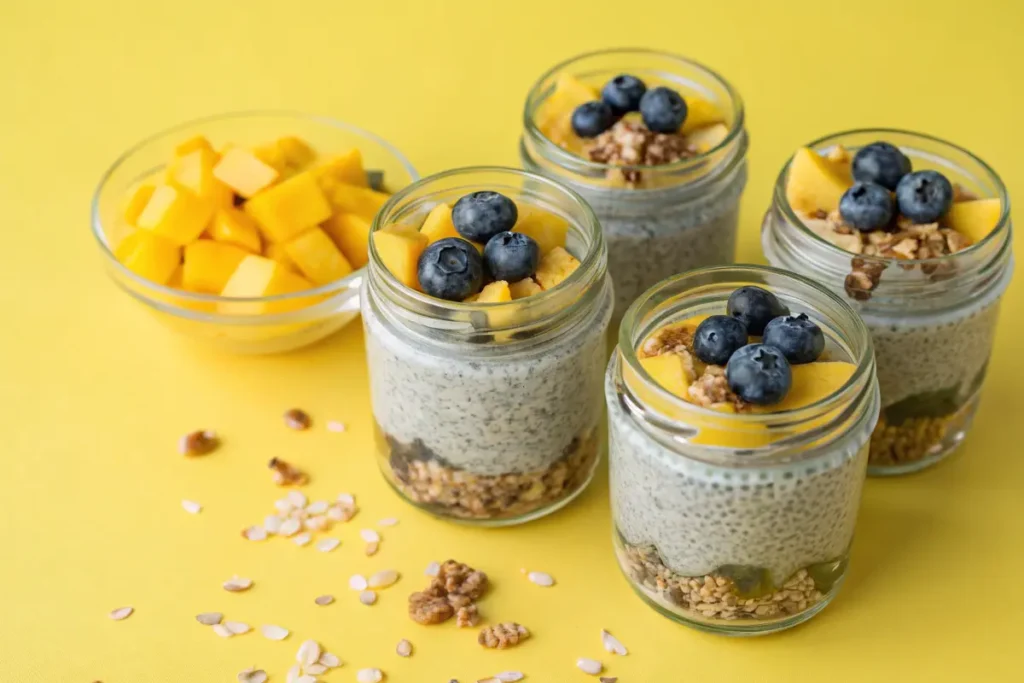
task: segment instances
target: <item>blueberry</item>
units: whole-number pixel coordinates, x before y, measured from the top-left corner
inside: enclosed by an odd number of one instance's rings
[[[789,363],[781,351],[776,347],[763,344],[750,344],[737,350],[728,361],[726,368],[726,378],[731,390],[747,403],[762,405],[777,403],[783,399],[790,388],[792,381],[792,373]]]
[[[626,74],[622,74],[609,81],[603,88],[601,94],[603,101],[610,106],[614,115],[620,117],[627,113],[639,111],[640,102],[647,89],[645,83],[637,77]]]
[[[953,199],[953,189],[951,183],[941,173],[931,170],[924,170],[908,174],[901,179],[896,189],[896,198],[900,213],[916,224],[934,223],[948,211]]]
[[[790,314],[788,308],[772,293],[759,287],[745,286],[734,291],[730,296],[727,303],[727,314],[743,323],[750,335],[761,335],[769,322],[776,317]]]
[[[452,220],[457,231],[463,238],[486,245],[490,238],[499,233],[512,230],[518,218],[518,211],[514,201],[494,191],[478,191],[460,198],[453,207]]]
[[[890,191],[880,185],[870,182],[855,182],[842,196],[839,203],[839,211],[844,222],[860,231],[865,232],[886,228],[891,222],[894,212],[894,202]]]
[[[490,275],[496,280],[504,280],[510,282],[515,282],[531,276],[536,272],[540,256],[539,244],[526,234],[513,232],[502,232],[490,239],[486,244],[483,255],[484,262]]]
[[[479,253],[474,245],[460,238],[444,238],[428,246],[418,260],[418,279],[425,293],[438,298],[453,301],[460,301],[480,291],[483,283],[483,264]]]
[[[854,179],[861,182],[869,182],[877,184],[891,191],[895,190],[900,180],[912,170],[912,165],[910,159],[894,145],[886,142],[874,142],[860,149],[855,155],[852,162],[852,171]]]
[[[611,108],[605,101],[590,101],[579,106],[572,112],[571,124],[574,131],[579,137],[588,138],[596,137],[610,128],[615,123],[615,116]]]
[[[676,133],[685,121],[688,110],[685,100],[675,91],[666,87],[657,87],[645,92],[640,101],[639,107],[644,123],[651,131],[659,133]]]
[[[715,365],[725,365],[734,352],[748,343],[748,336],[746,327],[740,320],[724,315],[715,315],[706,319],[699,324],[694,335],[693,344],[693,350],[697,357],[705,363]]]
[[[804,364],[814,362],[820,355],[824,349],[825,343],[824,336],[820,328],[803,312],[795,316],[782,316],[774,319],[766,326],[762,340],[764,344],[777,347],[791,364]]]

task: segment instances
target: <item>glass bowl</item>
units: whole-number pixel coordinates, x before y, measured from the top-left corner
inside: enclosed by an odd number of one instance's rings
[[[91,225],[106,269],[117,286],[150,309],[170,328],[195,338],[206,340],[218,348],[236,353],[265,354],[289,351],[314,343],[341,329],[359,314],[359,294],[365,271],[365,266],[340,280],[300,292],[265,297],[235,298],[185,291],[150,281],[127,269],[114,257],[113,249],[133,228],[123,219],[123,205],[132,187],[161,173],[177,144],[201,134],[218,147],[228,143],[252,147],[290,134],[302,138],[324,158],[354,147],[361,151],[365,168],[383,172],[385,188],[392,193],[418,179],[418,173],[401,153],[384,140],[357,127],[325,117],[288,112],[243,112],[219,115],[181,124],[152,136],[126,150],[104,174],[95,193],[91,208]],[[221,303],[241,304],[275,303],[280,312],[253,314],[223,312]],[[244,310],[244,305],[231,307]]]

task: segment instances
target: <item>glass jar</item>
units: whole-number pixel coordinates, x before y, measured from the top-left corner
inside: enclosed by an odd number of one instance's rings
[[[402,285],[385,267],[371,239],[369,271],[362,302],[378,456],[383,473],[399,494],[411,503],[441,517],[490,525],[514,524],[543,516],[567,504],[588,485],[603,449],[601,383],[607,354],[605,336],[612,309],[612,287],[606,272],[606,248],[597,218],[580,196],[548,179],[515,169],[469,168],[445,172],[422,180],[397,193],[375,217],[374,232],[396,224],[419,225],[431,207],[479,190],[497,191],[523,205],[554,213],[569,223],[566,249],[580,260],[580,266],[556,288],[506,303],[464,303],[439,300]]]
[[[633,49],[612,49],[577,56],[552,68],[532,87],[525,105],[520,154],[524,168],[551,176],[581,194],[595,211],[603,227],[608,247],[608,268],[616,287],[615,321],[620,320],[627,307],[643,292],[665,278],[688,269],[734,262],[739,203],[747,178],[746,155],[748,144],[742,99],[730,84],[713,71],[693,61],[664,52]],[[554,91],[560,74],[569,74],[597,88],[621,73],[633,74],[647,82],[668,85],[684,95],[697,95],[715,104],[722,114],[729,133],[708,151],[677,162],[655,166],[620,166],[594,162],[560,147],[538,128],[538,115]],[[643,182],[634,188],[619,182],[625,173],[641,174]]]
[[[841,144],[852,152],[879,139],[897,145],[912,161],[914,170],[933,169],[941,172],[964,193],[1000,199],[1002,211],[996,228],[977,245],[943,257],[912,261],[850,254],[813,231],[788,203],[785,192],[789,163],[781,171],[762,229],[762,246],[769,263],[813,278],[847,299],[863,318],[873,337],[882,404],[881,418],[872,439],[869,467],[870,475],[894,475],[920,470],[943,459],[964,439],[976,411],[992,346],[1000,301],[1012,275],[1013,265],[1009,201],[1004,183],[988,165],[964,149],[932,137],[900,130],[856,130],[825,137],[808,145],[823,154]],[[861,270],[878,274],[876,285],[867,292],[848,279],[854,264]]]
[[[852,309],[837,296],[799,276],[766,267],[737,265],[696,270],[668,279],[641,296],[628,310],[619,331],[618,350],[608,366],[605,389],[609,413],[611,498],[616,551],[621,568],[638,594],[658,611],[672,619],[703,630],[733,635],[768,633],[790,627],[811,618],[833,598],[845,576],[866,466],[869,438],[878,416],[878,394],[870,335]],[[772,413],[722,413],[682,400],[660,387],[641,365],[636,349],[658,328],[697,316],[724,313],[728,296],[738,287],[751,284],[768,288],[795,312],[807,313],[825,333],[827,358],[854,364],[850,378],[833,393],[795,409]]]

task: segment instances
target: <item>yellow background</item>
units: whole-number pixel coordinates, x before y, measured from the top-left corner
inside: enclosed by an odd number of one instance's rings
[[[748,106],[751,178],[743,201],[740,258],[759,261],[757,231],[776,173],[794,146],[831,131],[866,125],[909,127],[954,140],[991,162],[1017,196],[1024,187],[1020,76],[1024,69],[1024,3],[868,0],[779,2],[571,1],[364,2],[325,0],[10,2],[0,8],[0,207],[4,221],[0,244],[0,426],[0,682],[228,681],[254,663],[281,681],[302,639],[315,637],[349,663],[324,679],[353,682],[358,666],[382,667],[393,682],[464,683],[504,669],[522,669],[536,682],[591,681],[573,667],[577,656],[600,657],[622,681],[1021,681],[1020,616],[1024,610],[1021,418],[1024,357],[1011,336],[1024,330],[1021,276],[1006,297],[982,408],[966,448],[942,467],[916,477],[868,483],[848,581],[835,603],[807,625],[782,635],[745,641],[704,635],[669,622],[639,602],[620,575],[612,556],[605,475],[570,509],[521,529],[475,530],[437,522],[400,503],[379,478],[373,458],[361,328],[356,324],[317,347],[278,358],[228,357],[175,337],[106,280],[88,228],[88,202],[100,174],[122,150],[145,135],[181,121],[225,110],[287,108],[332,115],[376,131],[403,150],[423,174],[480,162],[515,164],[522,100],[536,76],[556,62],[583,50],[632,43],[686,53],[716,68],[737,86]],[[490,572],[497,586],[481,606],[488,618],[521,620],[536,636],[515,651],[482,651],[471,632],[416,626],[405,615],[405,596],[423,585],[423,566],[452,555]],[[260,522],[277,495],[264,464],[278,454],[310,470],[312,497],[354,491],[363,512],[340,532],[342,547],[327,555],[283,541],[253,544],[238,538],[243,525]],[[224,641],[193,621],[194,614],[215,609],[243,622],[284,624],[294,635],[280,644],[253,634]],[[405,578],[368,609],[345,586],[350,573],[388,567],[403,570]],[[222,432],[226,446],[208,458],[186,461],[174,450],[178,436],[202,425]],[[356,530],[390,514],[401,518],[374,559],[363,558]],[[310,411],[318,426],[301,435],[284,429],[279,415],[294,405]],[[602,652],[600,628],[611,628],[632,650],[625,659]],[[525,582],[519,567],[547,570],[560,582],[547,591]],[[257,584],[248,594],[226,594],[219,585],[234,573],[251,576]],[[417,653],[403,661],[392,652],[401,637],[412,639]],[[111,622],[106,612],[122,604],[136,607],[129,621]],[[178,505],[183,497],[203,502],[203,514],[190,517]],[[320,593],[334,593],[339,602],[322,609],[311,602]],[[328,418],[348,423],[346,435],[325,432]]]

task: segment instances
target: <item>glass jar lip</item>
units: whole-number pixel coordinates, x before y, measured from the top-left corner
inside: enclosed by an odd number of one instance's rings
[[[91,231],[108,265],[116,270],[120,276],[145,290],[189,302],[245,304],[243,303],[270,303],[309,298],[341,292],[354,287],[358,287],[362,280],[364,268],[357,269],[342,279],[302,291],[262,297],[232,297],[182,290],[148,280],[125,267],[116,257],[107,241],[99,211],[100,198],[114,173],[128,160],[146,146],[164,138],[184,132],[197,125],[232,119],[245,119],[267,117],[293,118],[322,124],[352,133],[378,145],[394,157],[408,174],[414,183],[420,179],[419,174],[408,159],[394,146],[383,138],[357,126],[326,116],[289,110],[248,110],[220,113],[186,121],[154,133],[133,144],[116,159],[102,175],[94,193],[90,208]],[[246,316],[223,316],[234,318]]]
[[[835,293],[811,279],[790,271],[758,264],[734,264],[694,269],[665,279],[652,287],[634,301],[627,310],[620,325],[617,342],[619,358],[644,382],[646,389],[652,390],[663,400],[684,415],[691,415],[748,426],[779,421],[799,422],[826,413],[839,403],[845,402],[844,397],[849,390],[863,383],[866,375],[874,373],[873,346],[870,334],[863,321],[849,304]],[[852,340],[861,351],[853,361],[855,370],[845,383],[829,395],[801,408],[765,413],[723,413],[688,402],[663,388],[646,370],[639,361],[636,346],[632,339],[632,332],[639,322],[640,311],[644,304],[662,289],[672,284],[711,273],[737,273],[736,283],[741,283],[743,274],[751,271],[769,274],[796,282],[810,288],[848,315],[855,326],[857,339]],[[654,413],[655,421],[671,427],[678,421]]]
[[[604,175],[610,170],[648,172],[653,171],[671,173],[681,171],[693,166],[698,166],[728,148],[743,134],[745,122],[745,107],[742,98],[732,84],[714,70],[700,62],[671,52],[648,48],[618,47],[585,52],[566,59],[544,72],[529,90],[523,110],[523,123],[526,136],[541,147],[545,155],[560,166],[575,165],[594,173]],[[670,163],[655,165],[620,165],[597,162],[575,155],[556,144],[541,131],[534,121],[533,112],[542,101],[540,92],[542,85],[575,63],[588,58],[611,54],[634,55],[649,55],[667,58],[680,64],[700,70],[715,80],[729,95],[733,115],[732,124],[725,138],[713,147],[694,156]]]
[[[497,173],[526,179],[548,187],[568,197],[581,212],[584,220],[578,222],[591,233],[592,241],[578,268],[554,288],[529,297],[532,302],[539,305],[549,301],[586,277],[602,258],[603,234],[598,218],[589,205],[577,192],[542,175],[516,168],[497,166],[473,166],[450,169],[419,179],[392,195],[375,216],[371,228],[371,234],[389,225],[388,220],[397,207],[411,194],[437,181],[458,176],[486,173]],[[431,306],[442,310],[457,311],[491,310],[507,305],[512,302],[468,302],[442,300],[415,290],[402,283],[382,264],[373,239],[369,239],[370,264],[377,266],[371,271],[383,279],[392,290],[399,292],[417,305]]]
[[[831,143],[835,144],[845,137],[859,134],[900,135],[936,143],[965,156],[982,168],[997,188],[997,196],[1001,204],[1001,213],[996,226],[980,241],[963,250],[942,256],[925,259],[898,259],[894,257],[872,256],[854,253],[841,248],[811,230],[790,205],[786,196],[786,180],[793,156],[788,157],[779,173],[773,192],[773,200],[787,221],[797,228],[805,236],[836,254],[859,259],[866,263],[889,264],[895,262],[918,265],[945,264],[975,253],[980,246],[993,243],[1008,230],[1010,209],[1010,202],[1007,188],[995,170],[979,157],[962,147],[936,136],[898,128],[857,128],[829,134],[809,142],[806,146],[812,149]]]

